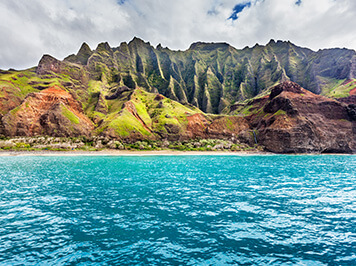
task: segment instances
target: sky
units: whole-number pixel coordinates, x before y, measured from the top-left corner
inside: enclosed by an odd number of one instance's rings
[[[297,45],[315,50],[338,47],[343,48],[356,49],[356,0],[351,0],[0,0],[0,69],[24,69],[37,65],[43,54],[49,54],[61,60],[71,54],[76,53],[84,41],[94,50],[99,43],[107,41],[111,47],[118,47],[122,41],[130,42],[135,36],[149,42],[154,46],[160,43],[164,47],[168,47],[173,50],[187,50],[191,43],[199,41],[208,42],[226,42],[239,49],[257,44],[266,45],[270,39],[289,41]]]

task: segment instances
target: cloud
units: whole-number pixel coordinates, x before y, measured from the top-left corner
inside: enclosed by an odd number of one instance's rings
[[[17,0],[1,1],[0,3],[0,68],[14,67],[19,68],[29,67],[37,64],[43,53],[48,53],[60,58],[62,58],[76,51],[84,41],[95,47],[98,43],[109,39],[114,41],[114,35],[118,39],[121,32],[118,27],[123,29],[127,26],[127,15],[115,1],[108,0],[96,1],[92,0],[82,1],[73,1],[53,0],[44,1],[38,0],[30,0],[26,1]]]
[[[155,45],[159,43],[172,49],[186,50],[192,42],[200,41],[215,42],[227,42],[236,47],[252,46],[256,43],[265,44],[271,39],[289,40],[298,45],[314,49],[336,47],[356,48],[356,41],[354,37],[356,32],[356,1],[352,0],[214,0],[109,0],[78,0],[74,1],[62,0],[5,0],[0,2],[0,68],[26,68],[36,65],[43,54],[47,53],[61,59],[72,53],[76,53],[82,42],[86,42],[94,49],[99,42],[108,41],[111,46],[117,46],[123,41],[130,41],[135,35]]]

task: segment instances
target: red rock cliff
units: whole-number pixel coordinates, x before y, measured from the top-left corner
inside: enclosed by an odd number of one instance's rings
[[[258,111],[247,117],[252,127],[256,129],[257,136],[259,144],[264,145],[268,151],[282,153],[326,152],[345,153],[356,152],[356,110],[354,105],[349,105],[338,101],[314,94],[302,88],[298,84],[291,82],[284,82],[272,88],[270,95],[259,100],[253,103],[254,109]]]
[[[89,136],[94,127],[91,121],[84,114],[80,105],[72,96],[72,95],[58,87],[55,86],[37,93],[30,93],[25,99],[20,106],[11,111],[3,117],[3,122],[6,134],[10,136],[24,136],[45,135],[62,137],[77,136]]]

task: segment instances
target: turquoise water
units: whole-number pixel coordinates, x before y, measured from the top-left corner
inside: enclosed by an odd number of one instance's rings
[[[164,156],[116,157],[0,157],[0,265],[6,265],[220,265],[356,265],[356,156],[277,156]]]

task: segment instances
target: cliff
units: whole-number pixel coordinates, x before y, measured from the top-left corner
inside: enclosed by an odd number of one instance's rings
[[[119,47],[113,48],[107,43],[101,43],[93,52],[84,43],[77,55],[66,58],[63,62],[71,62],[80,65],[90,72],[91,78],[110,83],[114,82],[122,83],[131,88],[137,86],[151,92],[158,92],[169,98],[184,103],[189,103],[208,113],[221,113],[228,105],[254,97],[272,86],[284,81],[294,81],[306,89],[315,93],[333,97],[345,97],[351,89],[356,88],[355,84],[343,87],[342,83],[356,79],[356,51],[338,48],[315,51],[305,48],[299,47],[289,42],[271,40],[266,46],[256,45],[251,48],[237,49],[225,43],[204,43],[200,42],[192,44],[187,51],[173,51],[160,45],[155,47],[135,37],[130,43],[122,43]]]
[[[257,136],[258,142],[266,148],[266,150],[279,153],[301,153],[310,152],[333,153],[353,153],[356,149],[356,106],[353,104],[346,104],[338,101],[314,94],[300,87],[298,84],[290,82],[284,82],[272,88],[271,93],[267,96],[251,102],[248,108],[249,113],[246,117]]]
[[[191,139],[223,139],[238,143],[257,144],[269,151],[284,153],[301,152],[355,152],[356,52],[348,49],[331,49],[314,51],[296,46],[292,43],[272,40],[265,46],[257,45],[239,50],[225,43],[193,43],[187,51],[173,51],[160,45],[155,47],[135,37],[130,43],[121,43],[119,47],[112,47],[107,43],[101,43],[93,51],[85,42],[76,53],[61,61],[47,54],[42,57],[37,67],[21,71],[0,71],[0,133],[6,137],[46,135],[56,137],[92,136],[124,141],[130,143],[142,140],[162,140],[181,141]]]
[[[3,131],[6,136],[30,136],[43,135],[64,137],[73,136],[89,136],[94,128],[93,123],[85,115],[79,103],[67,92],[57,87],[52,87],[36,93],[29,93],[20,106],[12,110],[3,117],[2,122],[4,127]]]

